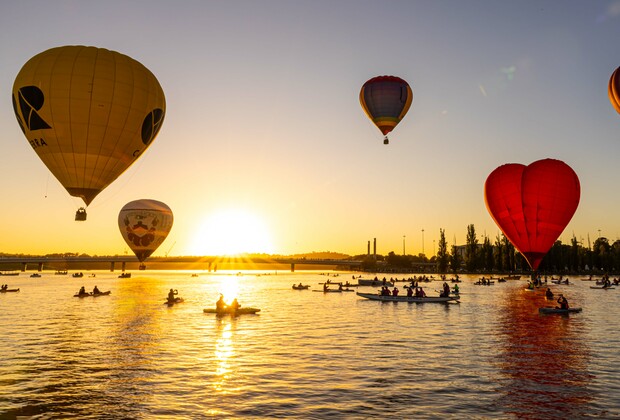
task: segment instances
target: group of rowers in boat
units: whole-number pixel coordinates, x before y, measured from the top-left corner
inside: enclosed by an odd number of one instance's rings
[[[557,301],[557,302],[560,306],[555,308],[557,309],[561,309],[565,310],[569,309],[569,306],[568,301],[564,295],[563,294],[559,294]],[[547,288],[545,295],[548,300],[552,300],[554,297],[554,295],[550,288]]]
[[[230,305],[228,305],[225,303],[223,294],[221,294],[217,302],[216,300],[216,311],[219,313],[229,311],[235,311],[241,307],[236,298],[235,297]]]
[[[616,278],[612,280],[609,279],[609,275],[605,274],[601,280],[596,282],[596,283],[602,285],[604,288],[611,287],[613,283],[613,285],[619,285],[620,283],[620,279]]]
[[[383,282],[385,285],[388,281],[392,283],[399,282],[408,282],[413,285],[419,282],[431,282],[435,279],[434,276],[428,276],[424,275],[416,276],[415,275],[412,277],[399,279],[390,277],[389,280],[385,277],[379,279],[376,275],[372,281],[379,282]],[[442,280],[445,280],[445,275],[442,275]],[[352,276],[353,279],[356,279],[356,276]],[[458,281],[458,275],[457,278]]]
[[[423,288],[416,285],[417,286],[404,286],[405,289],[407,289],[407,297],[425,297],[427,296]],[[440,297],[449,297],[451,293],[458,294],[459,290],[458,285],[455,285],[453,290],[451,290],[449,285],[445,282],[443,284],[443,289],[440,293]],[[399,290],[396,286],[390,291],[389,287],[383,286],[379,292],[380,295],[385,296],[399,296]]]
[[[7,291],[8,289],[8,284],[5,284],[1,286],[0,290],[3,291]]]
[[[88,291],[87,293],[84,286],[82,286],[79,291],[78,294],[78,295],[82,296],[85,295],[89,295]],[[93,295],[97,295],[103,293],[98,289],[99,288],[95,285],[92,292]]]
[[[352,284],[351,284],[347,281],[345,284],[341,283],[332,283],[328,281],[323,284],[323,291],[327,291],[330,290],[329,287],[330,284],[337,284],[338,286],[338,290],[344,290],[350,286],[356,286]]]

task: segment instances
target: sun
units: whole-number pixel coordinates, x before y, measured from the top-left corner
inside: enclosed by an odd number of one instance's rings
[[[193,255],[210,256],[233,255],[245,253],[273,253],[273,247],[270,233],[265,223],[257,216],[243,209],[223,209],[207,216],[202,224],[198,227],[191,246],[191,251]]]

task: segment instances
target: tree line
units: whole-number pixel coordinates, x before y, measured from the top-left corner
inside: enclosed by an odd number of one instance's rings
[[[406,271],[429,271],[441,273],[457,272],[484,273],[526,272],[531,270],[526,260],[515,248],[502,232],[492,239],[485,235],[479,239],[473,223],[467,226],[466,244],[462,246],[452,245],[449,250],[444,229],[440,229],[440,236],[436,255],[429,258],[422,254],[416,255],[401,255],[391,252],[386,256],[377,255],[377,257],[366,255],[356,256],[364,261],[362,269],[380,271],[383,267],[387,271],[400,269]],[[606,237],[598,237],[591,246],[585,246],[573,235],[569,244],[563,244],[560,240],[556,241],[542,261],[538,269],[539,272],[560,273],[564,274],[598,272],[613,274],[620,272],[620,239],[610,243]]]

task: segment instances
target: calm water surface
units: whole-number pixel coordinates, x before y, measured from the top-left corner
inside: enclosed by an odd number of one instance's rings
[[[259,418],[459,418],[620,418],[620,322],[616,314],[620,290],[590,290],[591,283],[572,277],[573,285],[551,285],[553,291],[568,296],[572,307],[583,306],[583,313],[568,315],[540,315],[537,308],[556,304],[545,300],[543,292],[526,292],[523,281],[511,281],[490,286],[474,286],[478,276],[464,277],[460,304],[383,303],[365,300],[352,293],[314,293],[326,279],[351,281],[351,274],[342,274],[336,279],[315,273],[205,273],[193,278],[188,271],[134,272],[131,279],[118,279],[114,273],[97,272],[97,277],[80,279],[44,273],[42,278],[30,278],[27,272],[0,280],[22,291],[0,295],[0,418],[129,418],[134,419]],[[213,307],[221,291],[228,297],[236,293],[242,305],[261,308],[261,313],[232,319],[203,313],[203,308]],[[82,298],[72,297],[83,284],[90,291],[94,285],[112,292],[110,296]],[[177,289],[186,302],[170,307],[162,304],[169,288]],[[435,295],[442,282],[424,284],[427,293]],[[313,285],[311,290],[295,291],[290,286],[300,282]],[[359,291],[375,291],[370,286]]]

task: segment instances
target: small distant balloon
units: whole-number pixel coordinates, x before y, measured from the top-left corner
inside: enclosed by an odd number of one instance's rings
[[[172,227],[173,221],[173,214],[170,208],[162,202],[150,199],[142,199],[129,202],[121,209],[118,218],[118,224],[121,234],[125,241],[141,263],[146,259],[161,245],[168,235]]]
[[[364,83],[361,89],[359,97],[360,103],[365,112],[370,119],[385,136],[384,144],[389,144],[387,134],[391,132],[406,115],[413,101],[413,93],[411,88],[405,80],[395,76],[379,76],[371,79]]]
[[[71,195],[81,198],[87,207],[98,194],[128,169],[150,145],[161,128],[165,112],[165,99],[163,91],[157,79],[147,68],[137,61],[120,53],[97,47],[72,45],[53,48],[39,53],[26,62],[17,75],[12,89],[12,103],[17,120],[30,146],[51,172]],[[84,209],[76,214],[76,220],[86,220],[86,214]]]
[[[609,81],[608,88],[608,95],[611,103],[615,110],[620,114],[620,67],[618,67],[612,74]]]
[[[580,184],[577,174],[563,161],[552,159],[542,159],[527,166],[514,163],[502,165],[494,170],[487,178],[484,188],[485,203],[490,214],[503,233],[528,262],[532,270],[536,270],[544,257],[569,223],[578,206],[580,198]]]

